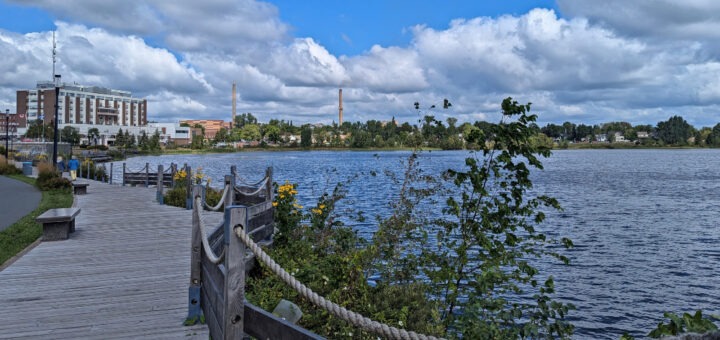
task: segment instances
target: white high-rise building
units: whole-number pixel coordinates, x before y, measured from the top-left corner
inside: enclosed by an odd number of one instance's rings
[[[112,140],[119,129],[125,131],[129,130],[131,134],[138,134],[144,130],[148,133],[155,132],[147,130],[147,99],[133,98],[130,92],[99,87],[62,83],[59,87],[58,125],[60,130],[67,125],[77,128],[82,135],[87,135],[89,129],[97,128],[101,135],[101,143],[105,144],[108,140]],[[35,89],[17,91],[17,112],[26,114],[28,124],[35,120],[40,119],[47,125],[53,125],[55,110],[55,83],[48,81],[38,82]]]

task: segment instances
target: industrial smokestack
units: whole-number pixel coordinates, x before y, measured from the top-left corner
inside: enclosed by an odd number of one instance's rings
[[[343,107],[342,92],[342,88],[340,88],[339,91],[339,125],[341,126],[343,123]]]
[[[236,114],[236,84],[237,83],[233,82],[232,89],[232,113],[231,128],[234,127]]]

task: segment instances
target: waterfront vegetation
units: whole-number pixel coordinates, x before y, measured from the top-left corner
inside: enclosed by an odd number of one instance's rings
[[[0,263],[1,265],[40,238],[42,234],[42,226],[34,220],[35,218],[49,209],[71,207],[73,200],[72,192],[69,187],[69,182],[65,185],[58,185],[59,181],[49,178],[54,178],[59,177],[49,165],[43,165],[39,174],[38,180],[18,174],[7,175],[9,177],[36,186],[42,190],[42,196],[39,207],[6,229],[0,232]],[[49,175],[44,173],[48,171],[55,175]],[[43,181],[53,184],[43,185]]]
[[[509,98],[502,102],[503,121],[486,131],[478,130],[468,135],[467,141],[481,149],[466,158],[466,169],[438,174],[423,173],[418,167],[416,152],[407,160],[404,177],[392,179],[400,186],[399,200],[389,206],[390,216],[379,221],[377,230],[371,239],[362,239],[350,228],[340,223],[334,205],[346,195],[342,184],[322,195],[314,206],[307,208],[298,205],[295,196],[300,188],[295,184],[287,183],[276,186],[276,221],[278,230],[271,256],[291,273],[321,295],[378,321],[423,333],[454,338],[507,338],[570,337],[574,328],[565,318],[573,306],[552,299],[554,288],[552,277],[541,275],[532,260],[549,256],[567,264],[568,259],[548,246],[572,247],[572,241],[563,238],[553,239],[534,228],[545,219],[545,210],[561,209],[556,201],[549,197],[531,194],[530,168],[543,168],[537,156],[549,156],[549,149],[530,143],[533,131],[530,126],[537,117],[529,113],[530,105],[521,105]],[[329,337],[374,338],[312,306],[271,274],[267,268],[259,266],[247,280],[247,298],[270,311],[283,298],[297,303],[305,313],[300,322],[302,326]],[[440,215],[428,216],[420,207],[429,203],[442,206]],[[438,197],[445,197],[441,202],[434,202]]]

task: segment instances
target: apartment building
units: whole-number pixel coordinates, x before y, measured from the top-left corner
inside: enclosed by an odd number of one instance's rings
[[[103,136],[104,141],[120,129],[129,130],[135,135],[147,129],[147,99],[133,98],[131,92],[94,86],[61,83],[59,87],[58,110],[58,123],[60,130],[65,126],[72,126],[78,129],[81,135],[87,135],[89,129],[96,128],[102,133],[108,136]],[[40,81],[35,89],[17,91],[17,112],[26,116],[28,122],[40,119],[46,124],[52,124],[55,112],[55,83],[48,81]],[[151,133],[155,131],[145,131]]]

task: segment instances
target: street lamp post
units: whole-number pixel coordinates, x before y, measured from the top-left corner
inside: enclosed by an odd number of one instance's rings
[[[9,164],[9,147],[8,143],[9,133],[9,109],[6,109],[6,128],[5,126],[6,133],[6,137],[5,139],[6,143],[5,148],[5,152],[6,164]]]
[[[53,153],[53,167],[57,167],[58,145],[58,121],[59,101],[60,83],[61,75],[55,75],[55,95],[54,130]]]

